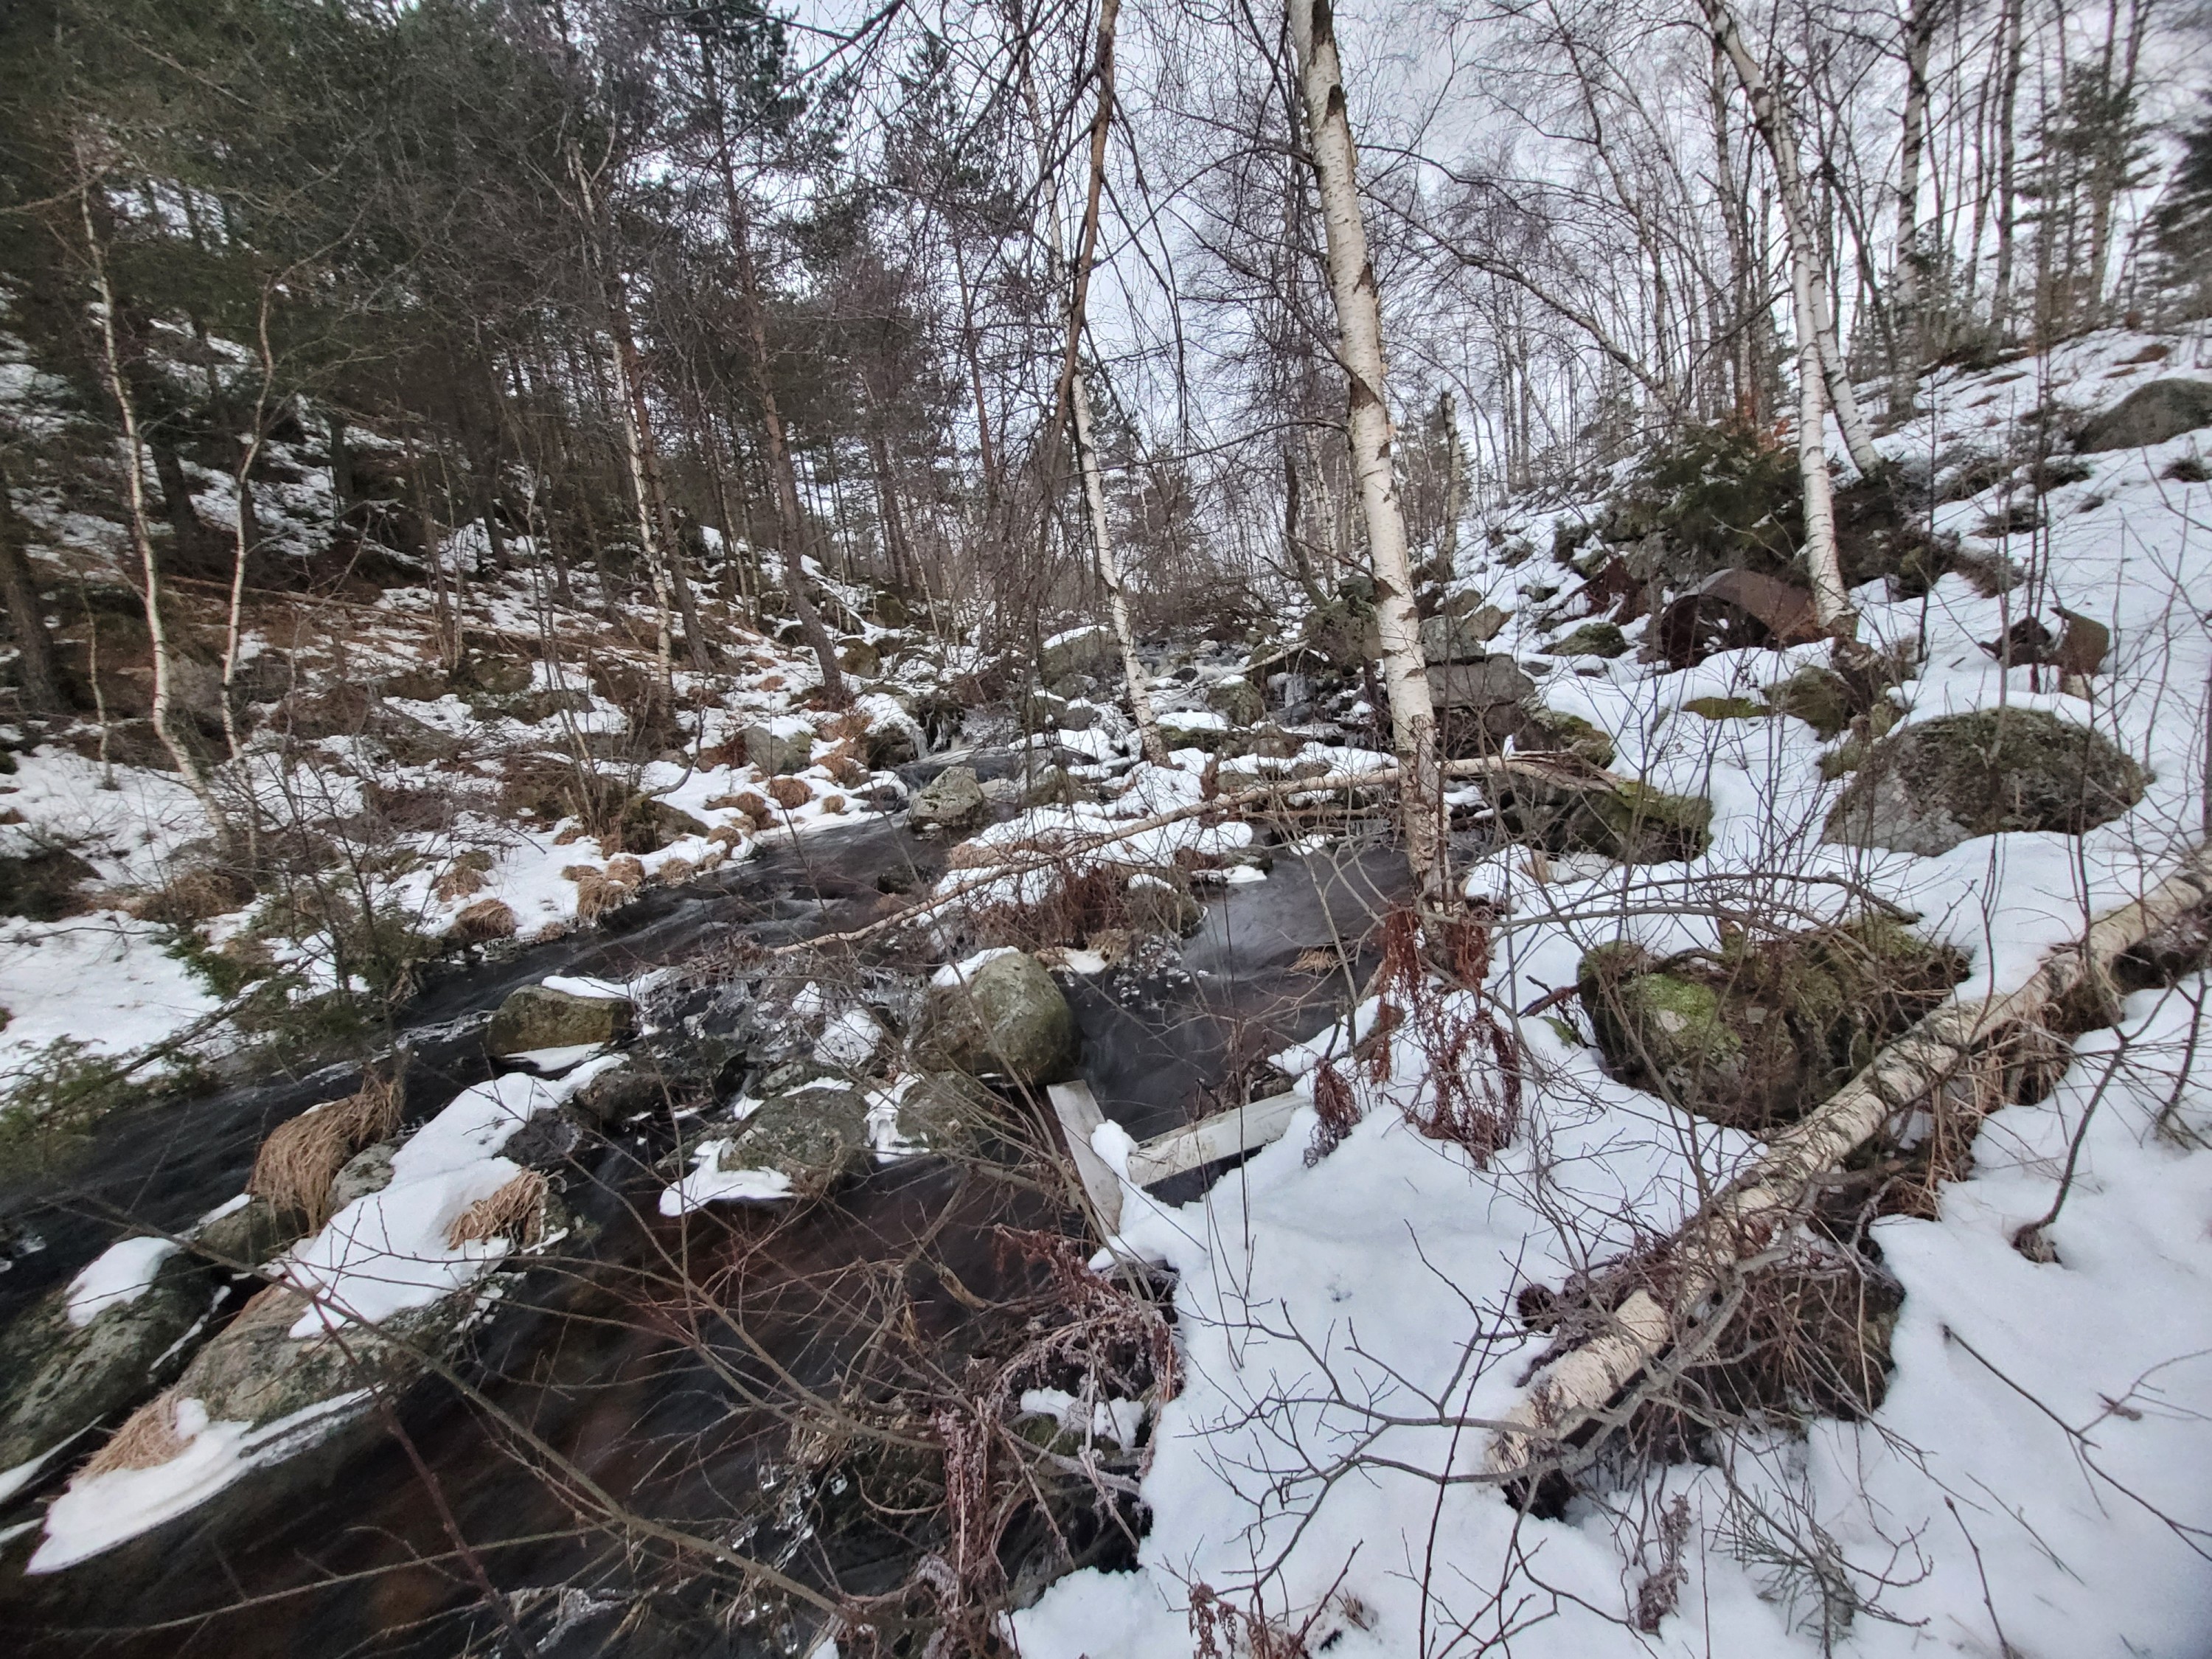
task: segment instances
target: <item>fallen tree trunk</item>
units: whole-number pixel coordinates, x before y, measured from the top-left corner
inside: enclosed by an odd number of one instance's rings
[[[1609,1316],[1608,1329],[1544,1365],[1490,1445],[1490,1468],[1504,1478],[1534,1468],[1598,1416],[1633,1379],[1692,1331],[1699,1309],[1726,1287],[1741,1263],[1760,1254],[1801,1217],[1810,1187],[1899,1114],[1927,1104],[1942,1118],[1954,1103],[1978,1115],[2002,1103],[1989,1072],[2003,1066],[2023,1039],[2041,1036],[2047,1013],[2080,991],[2102,988],[2119,957],[2166,923],[2212,900],[2212,842],[2193,848],[2177,869],[2144,896],[2094,920],[2080,939],[2050,954],[2027,983],[2010,992],[1945,1003],[1879,1053],[1850,1082],[1806,1118],[1775,1134],[1759,1163],[1707,1203],[1674,1237],[1648,1255],[1656,1267],[1651,1285],[1634,1291]]]
[[[1401,768],[1389,767],[1363,772],[1342,772],[1277,782],[1211,798],[1123,823],[1078,842],[1010,859],[1006,864],[981,868],[971,879],[861,927],[776,947],[770,954],[781,955],[860,943],[906,926],[1012,877],[1060,866],[1171,824],[1209,814],[1230,815],[1297,797],[1391,786],[1401,781]],[[1557,787],[1594,793],[1621,791],[1629,781],[1566,753],[1553,755],[1483,757],[1446,763],[1442,769],[1447,777],[1519,776]]]

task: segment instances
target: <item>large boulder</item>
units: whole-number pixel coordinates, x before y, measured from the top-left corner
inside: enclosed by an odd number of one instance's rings
[[[2170,378],[2155,380],[2136,390],[2115,407],[2089,421],[2076,446],[2082,453],[2154,446],[2195,429],[2212,425],[2212,383],[2192,380]]]
[[[1073,674],[1097,674],[1111,669],[1119,659],[1118,648],[1111,630],[1095,623],[1067,630],[1044,641],[1038,663],[1038,678],[1048,684]]]
[[[915,795],[907,814],[908,826],[918,833],[963,833],[981,825],[988,814],[988,804],[973,768],[963,766],[948,767]]]
[[[948,969],[928,988],[919,1024],[916,1047],[928,1065],[977,1077],[1002,1078],[1017,1085],[1035,1085],[1062,1079],[1073,1073],[1079,1037],[1072,1009],[1049,973],[1033,957],[1009,950],[990,956],[967,970]]]
[[[763,722],[747,726],[740,735],[746,763],[768,775],[786,775],[803,771],[811,764],[813,738],[811,731],[802,728],[781,732]]]
[[[2118,817],[2142,799],[2147,775],[2134,760],[2092,730],[2038,710],[2012,708],[1940,717],[1897,730],[1872,747],[1827,817],[1822,838],[1828,842],[1936,856],[1972,838],[2012,831],[2056,831],[2077,834]]]
[[[626,999],[582,995],[540,984],[520,988],[507,997],[492,1018],[485,1040],[486,1052],[499,1058],[544,1049],[598,1045],[617,1041],[629,1034],[634,1022],[634,1005]]]
[[[1477,603],[1473,609],[1447,609],[1446,613],[1424,619],[1419,626],[1425,659],[1431,664],[1480,659],[1486,647],[1504,625],[1509,615],[1496,606]]]
[[[1206,701],[1209,709],[1222,715],[1236,726],[1249,726],[1265,717],[1265,703],[1261,691],[1243,677],[1230,677],[1217,682],[1207,690]]]
[[[837,1079],[823,1077],[769,1098],[745,1119],[737,1133],[720,1148],[715,1164],[720,1170],[760,1170],[780,1175],[789,1184],[790,1196],[801,1199],[818,1198],[868,1168],[872,1159],[867,1098],[857,1089]]]
[[[1503,704],[1516,704],[1534,694],[1535,683],[1511,658],[1500,656],[1474,661],[1431,665],[1427,676],[1431,703],[1436,709],[1457,708],[1478,710]]]
[[[1578,969],[1577,992],[1609,1073],[1717,1122],[1756,1130],[1796,1120],[1864,1066],[1878,1048],[1937,1006],[1966,971],[1966,961],[1955,949],[1927,944],[1886,917],[1870,917],[1833,927],[1751,942],[1741,933],[1725,936],[1717,954],[1695,953],[1662,963],[1632,942],[1620,941],[1589,951]]]
[[[155,1392],[184,1359],[191,1334],[210,1314],[212,1286],[205,1269],[188,1256],[171,1253],[161,1258],[137,1295],[110,1300],[81,1324],[71,1315],[71,1286],[56,1290],[19,1317],[0,1340],[0,1471],[11,1470],[58,1445],[96,1421]],[[152,1240],[134,1240],[149,1255],[160,1247]]]
[[[1502,824],[1512,836],[1557,853],[1591,852],[1626,863],[1659,863],[1702,857],[1708,843],[1712,804],[1704,797],[1671,795],[1632,780],[1614,785],[1600,781],[1553,781],[1531,775],[1509,775],[1486,787]]]

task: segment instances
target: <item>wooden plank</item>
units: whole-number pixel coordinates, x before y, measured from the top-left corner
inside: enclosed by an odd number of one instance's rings
[[[1048,1094],[1064,1133],[1077,1174],[1108,1236],[1119,1231],[1122,1192],[1119,1177],[1092,1148],[1091,1132],[1106,1120],[1087,1084],[1079,1081],[1048,1085]]]
[[[1290,1091],[1210,1116],[1196,1123],[1142,1144],[1130,1158],[1129,1177],[1133,1185],[1146,1188],[1213,1162],[1256,1150],[1284,1137],[1297,1111],[1311,1103],[1309,1094]]]

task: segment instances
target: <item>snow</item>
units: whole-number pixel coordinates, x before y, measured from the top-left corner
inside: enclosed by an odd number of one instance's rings
[[[817,1063],[848,1071],[857,1071],[873,1059],[886,1040],[883,1027],[866,1007],[854,1006],[845,1011],[831,1021],[813,1048],[812,1057]]]
[[[1717,1440],[1716,1458],[1591,1476],[1559,1519],[1523,1514],[1483,1481],[1492,1421],[1513,1407],[1548,1338],[1523,1328],[1514,1297],[1664,1234],[1759,1147],[1605,1077],[1593,1052],[1543,1020],[1522,1021],[1524,1123],[1486,1169],[1407,1122],[1433,1083],[1404,1029],[1391,1034],[1386,1076],[1346,1066],[1365,1115],[1349,1138],[1310,1169],[1311,1115],[1189,1205],[1169,1206],[1126,1187],[1117,1253],[1172,1267],[1182,1393],[1158,1407],[1142,1490],[1153,1519],[1133,1572],[1073,1574],[1008,1623],[1030,1659],[1121,1659],[1189,1650],[1192,1586],[1267,1612],[1337,1658],[1510,1651],[1518,1659],[1849,1655],[2202,1656],[2212,1588],[2212,1088],[2203,1076],[2212,979],[2130,997],[2116,1028],[2087,1033],[2051,1097],[1993,1113],[1933,1218],[1887,1216],[1871,1237],[1905,1291],[1886,1398],[1866,1421],[1749,1427]],[[1990,600],[1950,576],[1923,600],[1855,593],[1868,641],[1922,647],[1905,720],[2007,704],[2095,726],[2152,772],[2142,805],[2086,836],[2003,835],[1928,859],[1821,846],[1820,829],[1840,786],[1820,776],[1821,743],[1795,719],[1709,722],[1679,711],[1693,696],[1753,695],[1824,651],[1734,651],[1674,675],[1623,657],[1544,681],[1546,701],[1615,735],[1619,772],[1713,800],[1712,849],[1694,863],[1632,868],[1559,857],[1540,881],[1518,848],[1475,864],[1467,890],[1500,902],[1492,1006],[1516,1006],[1572,980],[1584,949],[1624,932],[1662,952],[1717,945],[1717,915],[1784,906],[1797,927],[1847,914],[1862,893],[1894,903],[1972,957],[1961,997],[2015,987],[2094,915],[2137,896],[2202,831],[2208,639],[2201,532],[2212,489],[2162,477],[2201,433],[2152,449],[2089,457],[2094,477],[2048,493],[2045,586]],[[1893,455],[1935,454],[2046,393],[2102,408],[2172,364],[2116,370],[2144,337],[2116,332],[2067,345],[2014,385],[1946,370],[1929,412],[1881,441]],[[1982,652],[2034,599],[2104,621],[2114,646],[2087,700]],[[1675,1607],[1647,1635],[1635,1620],[1638,1588],[1664,1565],[1653,1519],[1680,1498],[1687,1517]],[[1298,1079],[1376,1029],[1374,1000],[1275,1062]],[[2043,1262],[2014,1248],[2014,1233],[2051,1211],[2071,1157],[2076,1167]],[[1936,507],[1973,548],[2002,490]],[[1554,571],[1474,572],[1501,604]],[[1109,1166],[1126,1170],[1129,1137],[1109,1122],[1092,1139]],[[1524,599],[1498,649],[1543,634]],[[1155,770],[1140,786],[1164,805],[1178,787]]]
[[[369,1394],[362,1390],[324,1401],[258,1428],[235,1421],[209,1421],[204,1404],[188,1397],[176,1403],[176,1430],[187,1443],[175,1457],[147,1468],[114,1470],[73,1481],[50,1505],[45,1518],[46,1536],[24,1569],[33,1574],[53,1572],[76,1565],[204,1504],[254,1469],[292,1455],[349,1415]]]
[[[537,1113],[553,1109],[621,1057],[609,1054],[552,1081],[515,1072],[463,1091],[393,1154],[390,1184],[346,1206],[312,1237],[295,1247],[284,1267],[285,1281],[313,1299],[289,1332],[296,1339],[349,1323],[375,1324],[406,1310],[429,1305],[474,1284],[514,1248],[504,1237],[447,1243],[447,1231],[472,1204],[497,1192],[521,1172],[520,1166],[495,1152],[519,1127]]]
[[[593,1000],[627,1000],[630,995],[629,987],[622,982],[599,977],[556,975],[547,976],[542,982],[544,988],[574,997]]]
[[[693,1170],[661,1193],[659,1207],[663,1217],[677,1218],[714,1202],[774,1202],[790,1197],[794,1189],[788,1177],[777,1171],[763,1169],[722,1170],[719,1161],[733,1143],[726,1138],[701,1141],[693,1152]]]
[[[948,988],[966,985],[986,963],[1001,957],[1021,954],[1017,948],[1010,946],[999,946],[984,949],[956,962],[948,963],[939,968],[932,976],[932,984],[939,988]]]
[[[123,1239],[94,1259],[72,1279],[66,1294],[66,1313],[71,1326],[81,1328],[89,1324],[108,1308],[132,1304],[150,1290],[163,1264],[179,1251],[179,1245],[168,1239],[155,1237]]]

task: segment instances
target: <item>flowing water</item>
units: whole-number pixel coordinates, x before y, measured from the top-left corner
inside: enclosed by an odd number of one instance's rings
[[[829,1398],[866,1369],[885,1318],[957,1377],[960,1360],[1005,1335],[1008,1307],[1039,1288],[1036,1264],[1008,1258],[1000,1225],[1063,1226],[1073,1218],[1042,1190],[939,1158],[899,1164],[799,1212],[722,1206],[678,1223],[659,1218],[652,1162],[670,1143],[650,1131],[586,1151],[565,1188],[580,1226],[507,1289],[457,1368],[477,1397],[435,1378],[320,1447],[246,1479],[216,1502],[70,1571],[32,1578],[21,1571],[36,1533],[15,1537],[0,1557],[0,1627],[10,1652],[226,1656],[452,1655],[526,1644],[543,1655],[783,1652],[772,1626],[734,1633],[674,1571],[640,1577],[639,1556],[605,1526],[584,1526],[529,1445],[547,1449],[639,1515],[690,1528],[809,1582],[870,1594],[900,1582],[916,1552],[888,1507],[837,1504],[842,1485],[795,1444],[787,1402],[812,1390]],[[1375,915],[1401,890],[1395,859],[1279,854],[1269,879],[1212,892],[1202,927],[1173,957],[1075,981],[1070,996],[1084,1035],[1082,1072],[1108,1114],[1142,1139],[1218,1107],[1269,1051],[1317,1030],[1343,1006]],[[679,889],[651,891],[597,927],[444,975],[404,1011],[410,1122],[490,1073],[481,1048],[482,1020],[514,988],[558,972],[632,978],[655,968],[710,967],[742,951],[853,927],[880,914],[884,871],[925,884],[941,870],[945,851],[884,817],[782,846]],[[0,1220],[45,1241],[0,1276],[0,1319],[64,1282],[129,1224],[175,1231],[240,1190],[259,1141],[276,1122],[356,1086],[359,1073],[336,1066],[306,1077],[264,1079],[111,1117],[67,1175],[0,1189]],[[1315,974],[1300,956],[1340,943],[1354,953],[1351,970]],[[480,1571],[519,1619],[512,1632],[487,1607]],[[36,1515],[20,1498],[0,1525]]]

